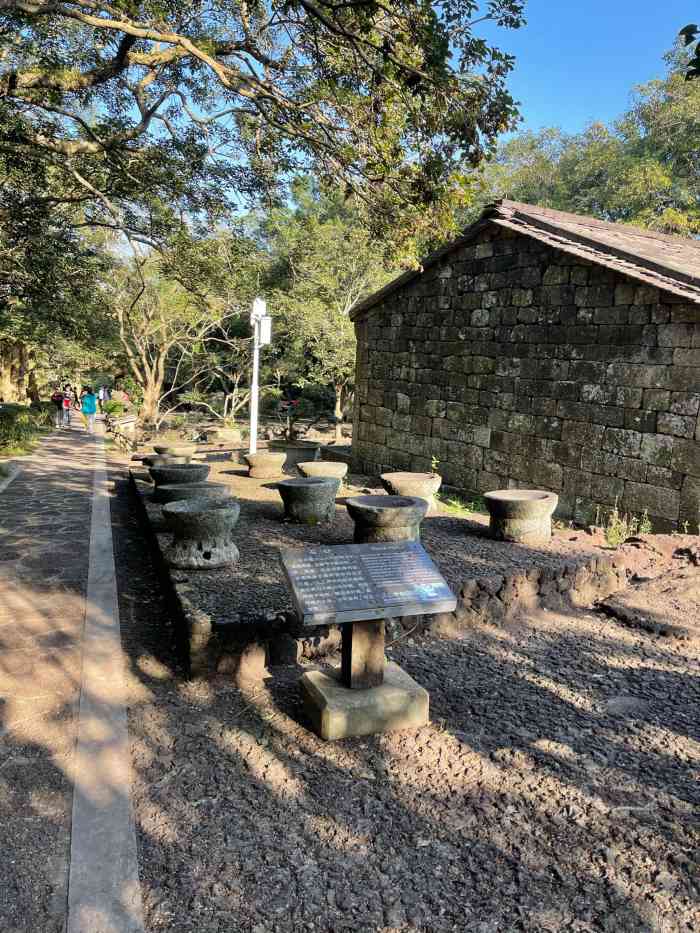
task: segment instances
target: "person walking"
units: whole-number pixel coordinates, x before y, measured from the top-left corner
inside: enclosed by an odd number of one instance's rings
[[[84,387],[81,397],[81,410],[86,420],[86,429],[87,433],[94,434],[95,417],[97,408],[97,399],[91,387]]]
[[[55,407],[54,422],[56,428],[59,429],[63,426],[64,421],[63,406],[63,402],[64,396],[59,385],[55,385],[50,400]]]
[[[98,405],[101,415],[104,411],[105,391],[106,391],[105,386],[101,385],[98,390],[97,399],[98,397]]]
[[[65,384],[63,388],[62,410],[63,412],[63,425],[67,427],[70,426],[70,413],[74,398],[74,394],[70,384]]]

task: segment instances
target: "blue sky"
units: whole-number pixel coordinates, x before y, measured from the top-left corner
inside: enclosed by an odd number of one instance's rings
[[[511,93],[520,103],[525,127],[531,129],[552,125],[574,133],[592,120],[609,121],[627,108],[633,86],[664,74],[663,54],[673,45],[675,35],[687,22],[700,22],[700,0],[526,0],[527,25],[519,30],[488,29],[484,36],[516,56],[516,66],[509,82]]]

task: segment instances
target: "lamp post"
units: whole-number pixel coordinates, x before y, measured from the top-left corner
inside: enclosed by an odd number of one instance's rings
[[[250,424],[249,453],[254,454],[257,450],[258,416],[259,390],[259,351],[261,346],[269,345],[271,341],[271,317],[266,314],[266,303],[264,299],[256,297],[253,303],[250,320],[253,331],[253,358],[250,401]]]

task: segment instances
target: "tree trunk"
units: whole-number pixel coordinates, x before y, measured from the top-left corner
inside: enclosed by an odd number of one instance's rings
[[[159,403],[162,390],[162,385],[158,385],[153,382],[150,382],[143,386],[143,400],[140,411],[140,417],[142,422],[146,424],[153,424],[157,422],[159,410]]]
[[[338,443],[342,441],[342,432],[343,414],[342,399],[343,385],[334,385],[335,397],[335,406],[334,410],[335,422],[335,439]]]

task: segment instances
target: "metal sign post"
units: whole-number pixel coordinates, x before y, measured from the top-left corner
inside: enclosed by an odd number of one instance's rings
[[[250,401],[250,425],[249,452],[253,454],[257,452],[258,415],[259,395],[259,351],[261,346],[271,344],[271,318],[266,313],[266,301],[261,298],[254,298],[250,321],[253,331],[253,354]]]

